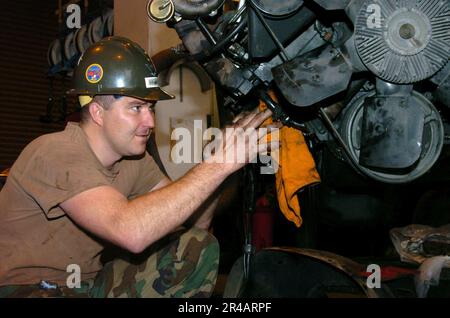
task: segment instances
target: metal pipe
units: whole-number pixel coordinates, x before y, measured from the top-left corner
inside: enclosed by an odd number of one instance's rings
[[[196,61],[204,59],[214,55],[215,54],[226,46],[230,42],[232,38],[236,35],[245,27],[247,23],[247,19],[245,18],[244,18],[237,27],[236,27],[228,34],[218,42],[210,49],[207,49],[202,52],[196,54],[192,56],[191,57],[192,60],[196,60]],[[223,55],[222,53],[222,57],[224,57]]]
[[[265,90],[261,89],[260,91],[259,89],[259,95],[261,99],[273,113],[273,115],[274,119],[279,120],[284,124],[291,127],[304,131],[306,128],[305,124],[299,123],[289,117],[283,110],[269,95]]]
[[[202,33],[211,45],[215,46],[217,42],[217,41],[214,36],[201,18],[200,17],[196,19],[195,20],[195,21],[199,28]]]
[[[242,13],[245,9],[246,8],[245,1],[246,0],[241,0],[239,1],[238,10],[235,15],[230,21],[230,23],[234,23],[235,21],[240,22],[240,17]]]
[[[350,165],[357,171],[364,176],[366,176],[366,175],[360,167],[358,162],[356,162],[352,156],[350,151],[348,147],[342,138],[323,108],[319,108],[319,114],[326,126],[332,133],[333,137],[337,140],[338,144],[342,147]]]
[[[286,62],[290,60],[290,59],[287,53],[287,52],[282,44],[278,39],[278,38],[267,23],[257,7],[256,8],[252,0],[249,0],[250,7],[251,7],[266,30],[269,34],[276,45],[279,48],[281,57],[285,63]]]
[[[223,4],[225,0],[194,0],[196,1],[188,0],[173,0],[175,11],[180,14],[184,18],[193,19],[199,17],[208,15],[212,12],[219,9]]]

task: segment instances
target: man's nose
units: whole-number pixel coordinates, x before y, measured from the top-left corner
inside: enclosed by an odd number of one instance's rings
[[[144,125],[150,128],[153,128],[155,124],[155,115],[153,111],[149,109],[146,109],[143,113],[143,121]]]

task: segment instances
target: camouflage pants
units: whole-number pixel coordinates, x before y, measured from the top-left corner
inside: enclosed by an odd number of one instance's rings
[[[182,229],[166,237],[135,257],[126,260],[122,258],[106,263],[104,267],[94,279],[81,282],[81,288],[70,288],[63,286],[53,289],[42,289],[37,285],[20,285],[0,287],[0,297],[91,297],[95,298],[114,297],[146,297],[150,298],[169,297],[208,297],[212,294],[217,277],[219,257],[219,248],[218,243],[214,236],[205,231],[196,228],[192,228],[188,230]]]

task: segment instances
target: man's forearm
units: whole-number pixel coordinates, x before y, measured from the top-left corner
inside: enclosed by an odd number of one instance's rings
[[[126,207],[127,212],[120,215],[124,217],[120,222],[124,227],[129,228],[131,227],[135,229],[134,238],[134,250],[138,252],[165,235],[178,226],[182,225],[193,213],[201,207],[203,202],[216,190],[229,173],[224,169],[223,165],[202,163],[196,166],[183,177],[167,186],[149,193],[130,201]],[[209,218],[206,214],[201,220],[203,224]]]
[[[210,196],[195,212],[187,221],[185,225],[189,227],[194,226],[201,229],[209,230],[211,223],[217,209],[217,208],[221,193],[220,192],[222,186],[221,184]]]

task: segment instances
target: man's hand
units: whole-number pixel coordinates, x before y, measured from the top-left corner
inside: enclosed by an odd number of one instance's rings
[[[269,110],[261,111],[257,108],[250,112],[245,112],[237,116],[233,121],[233,125],[225,127],[221,132],[213,141],[206,145],[203,154],[205,163],[220,163],[224,165],[219,168],[231,173],[241,168],[246,164],[250,162],[255,162],[258,153],[265,152],[278,149],[279,145],[278,141],[271,142],[269,146],[265,140],[265,137],[271,128],[278,128],[282,125],[279,123],[275,123],[262,129],[258,129],[266,119],[268,119],[273,113]]]

